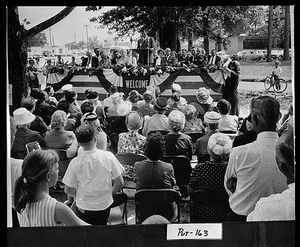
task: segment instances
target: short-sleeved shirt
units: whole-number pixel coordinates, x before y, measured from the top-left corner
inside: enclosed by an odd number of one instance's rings
[[[131,131],[123,133],[121,133],[119,135],[118,146],[118,153],[128,153],[143,154],[144,152],[144,146],[146,139],[146,137],[138,133]]]
[[[238,125],[239,123],[238,121],[238,117],[235,115],[225,115],[221,114],[221,121],[219,123],[219,130],[220,132],[225,131],[235,131],[235,133],[238,129]]]
[[[224,185],[226,190],[229,195],[229,201],[231,209],[237,214],[247,216],[254,208],[256,202],[262,197],[267,197],[273,194],[282,192],[288,188],[286,177],[280,172],[275,159],[275,147],[278,140],[278,136],[277,132],[265,131],[258,134],[256,141],[248,144],[232,148],[226,172],[224,178]],[[233,178],[237,178],[236,189],[233,194],[226,186],[228,180],[233,177]]]
[[[267,221],[290,220],[295,220],[295,183],[293,183],[288,185],[289,188],[281,193],[277,194],[273,194],[268,197],[261,198],[256,204],[255,208],[248,216],[246,221]]]
[[[101,150],[95,148],[92,150],[84,151],[78,156],[73,159],[70,163],[63,179],[63,183],[69,187],[76,189],[76,206],[81,209],[95,211],[103,210],[109,207],[113,203],[112,192],[112,180],[120,176],[124,170],[124,168],[112,153],[107,151]]]

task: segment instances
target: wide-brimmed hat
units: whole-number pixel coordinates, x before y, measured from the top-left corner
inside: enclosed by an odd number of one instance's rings
[[[204,118],[204,122],[209,124],[218,123],[219,123],[221,119],[221,115],[218,113],[214,111],[209,111],[205,113]]]
[[[118,105],[117,110],[117,114],[120,116],[125,116],[130,112],[132,108],[132,104],[128,101],[123,101],[122,103]]]
[[[158,97],[155,103],[154,108],[157,111],[165,111],[167,107],[167,99],[163,97]]]
[[[63,92],[64,91],[68,91],[72,90],[73,86],[72,84],[66,84],[61,88]]]
[[[232,146],[232,140],[228,135],[221,133],[216,133],[212,135],[211,135],[208,141],[207,148],[211,150],[214,154],[218,155],[229,154],[231,150]]]
[[[79,143],[85,143],[89,142],[95,137],[96,133],[95,128],[91,125],[87,124],[83,124],[76,129],[75,134],[76,138]]]
[[[204,104],[211,104],[213,100],[209,93],[209,92],[205,87],[201,87],[201,89],[200,87],[196,93],[196,99],[197,99],[199,103]]]
[[[33,114],[25,108],[23,107],[16,109],[13,113],[14,118],[16,123],[16,125],[22,125],[30,123],[36,118],[34,114]]]
[[[127,115],[126,118],[126,124],[128,129],[132,130],[136,130],[141,128],[143,123],[143,117],[139,114],[136,112],[133,111]]]
[[[171,89],[173,92],[179,92],[180,94],[181,90],[181,86],[179,84],[173,83]]]

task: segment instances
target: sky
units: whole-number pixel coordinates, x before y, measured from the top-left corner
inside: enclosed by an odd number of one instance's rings
[[[107,11],[114,7],[110,6],[108,7],[104,7],[99,11],[85,11],[86,6],[78,6],[66,17],[62,20],[56,24],[51,27],[51,33],[54,38],[54,45],[63,45],[75,41],[75,37],[77,42],[82,40],[82,37],[85,43],[87,39],[86,27],[84,25],[88,24],[88,36],[91,37],[96,36],[100,42],[104,38],[113,38],[113,35],[108,34],[107,29],[101,29],[97,28],[97,24],[89,22],[88,18],[95,17],[99,16],[101,12]],[[25,28],[28,29],[52,17],[61,11],[66,6],[53,7],[55,6],[19,6],[19,17],[21,24],[25,18],[30,21],[30,25],[25,25]],[[49,29],[47,29],[42,32],[46,33],[47,40],[49,43]]]

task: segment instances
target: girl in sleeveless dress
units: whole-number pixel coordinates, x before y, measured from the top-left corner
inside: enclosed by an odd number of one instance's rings
[[[72,210],[66,205],[49,196],[49,187],[53,186],[56,184],[58,177],[58,162],[59,158],[57,153],[53,150],[36,150],[29,153],[24,159],[22,166],[22,175],[17,179],[15,183],[14,202],[19,222],[21,227],[59,226],[74,225],[88,225],[87,223],[78,218]]]

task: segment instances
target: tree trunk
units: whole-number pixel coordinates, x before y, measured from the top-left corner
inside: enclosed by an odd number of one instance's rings
[[[272,35],[273,17],[273,7],[271,4],[269,7],[268,25],[268,39],[267,56],[267,60],[265,61],[270,62],[271,60],[272,43],[273,39]]]
[[[290,8],[289,6],[285,6],[285,18],[284,35],[284,47],[283,60],[288,60],[290,59],[289,55],[289,51],[290,35]]]
[[[12,104],[10,107],[10,115],[16,109],[20,107],[22,96],[27,96],[28,84],[25,77],[25,70],[27,63],[27,40],[25,35],[26,31],[22,25],[20,25],[19,20],[18,10],[16,6],[7,6],[8,22],[8,70],[9,74],[8,76],[9,86],[12,87]]]
[[[9,84],[12,88],[12,104],[10,107],[10,115],[16,109],[20,107],[21,101],[23,96],[26,97],[28,90],[28,83],[25,76],[25,72],[27,64],[27,40],[42,31],[55,24],[64,18],[70,13],[74,10],[75,6],[69,6],[65,8],[55,16],[26,31],[24,27],[20,25],[19,18],[18,10],[17,6],[7,6],[8,22],[8,68],[9,74],[8,78]]]
[[[161,28],[159,33],[160,41],[160,47],[163,49],[169,48],[173,51],[174,51],[178,52],[180,49],[180,44],[178,47],[178,30],[176,22],[166,22],[166,25],[162,28]]]
[[[192,31],[189,31],[188,36],[188,50],[190,51],[192,49],[193,45],[193,35]]]
[[[204,38],[203,36],[204,40],[203,43],[204,47],[203,47],[206,53],[207,56],[209,53],[209,39],[207,31],[209,22],[208,17],[208,13],[204,13],[202,18],[203,22],[203,28]],[[202,6],[202,11],[206,11],[207,7],[208,6]]]

